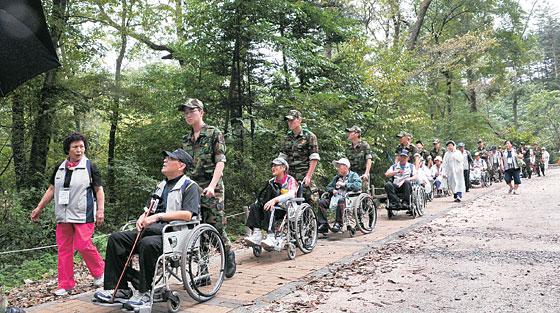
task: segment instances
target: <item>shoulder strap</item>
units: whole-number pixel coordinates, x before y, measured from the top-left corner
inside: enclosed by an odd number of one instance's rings
[[[410,171],[411,169],[410,177],[413,177],[414,171],[414,165],[410,163],[409,162]]]

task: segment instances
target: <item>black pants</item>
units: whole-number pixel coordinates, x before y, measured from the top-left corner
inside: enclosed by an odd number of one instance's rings
[[[388,197],[390,201],[390,203],[400,203],[400,200],[396,193],[402,193],[404,197],[403,199],[403,203],[405,203],[409,204],[409,200],[412,192],[412,186],[410,182],[411,181],[404,181],[404,182],[400,187],[392,182],[390,182],[390,181],[386,183],[384,187]]]
[[[249,206],[249,214],[245,225],[251,229],[257,228],[262,229],[269,231],[272,230],[273,225],[272,221],[273,211],[268,210],[264,210],[264,204],[256,202]]]
[[[143,231],[134,251],[139,254],[139,291],[142,293],[151,289],[154,274],[157,260],[163,252],[163,247],[161,231],[164,225],[163,223],[153,223]],[[104,279],[104,290],[115,289],[120,276],[138,233],[135,229],[132,231],[116,232],[111,234],[107,243]],[[124,275],[117,289],[129,289],[127,275]]]
[[[464,191],[468,192],[471,186],[470,181],[470,170],[465,170],[463,171],[464,173],[465,188],[466,190]]]
[[[318,222],[318,226],[329,224],[328,223],[327,213],[330,206],[331,196],[330,194],[328,199],[321,199],[319,202],[319,207],[317,217]],[[342,196],[338,201],[336,208],[336,215],[335,222],[336,222],[342,225],[343,223],[343,215],[345,208],[345,200]]]
[[[543,177],[545,175],[544,170],[544,164],[541,162],[539,162],[535,164],[536,172],[538,176],[541,176],[541,173]]]

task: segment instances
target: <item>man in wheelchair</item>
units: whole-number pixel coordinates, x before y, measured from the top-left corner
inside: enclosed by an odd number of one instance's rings
[[[412,182],[418,179],[416,170],[413,164],[408,163],[409,157],[409,152],[403,149],[399,155],[399,162],[394,164],[386,171],[385,176],[393,180],[388,182],[384,185],[390,204],[389,210],[397,210],[402,208],[406,209],[410,209],[410,205],[409,201],[412,191]],[[400,205],[400,200],[396,193],[403,193],[403,198],[402,205]]]
[[[245,225],[252,230],[252,234],[244,239],[247,244],[253,246],[261,245],[265,248],[274,248],[278,246],[280,242],[275,238],[274,223],[274,219],[279,217],[279,212],[275,212],[278,204],[281,204],[295,197],[298,189],[298,184],[294,177],[286,174],[289,168],[287,161],[281,158],[276,158],[270,163],[272,173],[274,177],[268,181],[267,185],[260,193],[256,202],[249,206],[249,215]],[[263,240],[262,230],[267,230],[267,237]]]
[[[121,302],[126,309],[133,310],[150,304],[152,282],[158,258],[163,253],[162,230],[167,223],[175,220],[190,221],[192,217],[199,214],[199,207],[200,191],[198,185],[185,175],[187,169],[193,166],[192,157],[182,149],[178,149],[172,152],[163,151],[165,157],[161,172],[165,175],[166,179],[158,183],[152,197],[148,202],[145,212],[136,220],[136,230],[112,233],[108,240],[107,245],[105,265],[104,291],[95,292],[94,297],[98,302],[110,303],[115,289],[114,302]],[[134,245],[139,232],[141,232],[134,250],[139,256],[139,277],[137,288],[137,292],[134,296],[128,284],[130,278],[124,275],[117,287],[120,276],[124,269],[129,255]],[[151,209],[151,213],[147,215],[148,209],[154,198],[162,199]]]
[[[478,185],[482,184],[482,178],[483,172],[485,172],[488,168],[487,164],[484,159],[482,159],[480,152],[476,152],[475,155],[475,160],[473,161],[471,175],[470,180],[471,178],[471,183]]]
[[[343,222],[343,215],[346,204],[345,199],[346,193],[350,191],[361,191],[362,187],[362,182],[360,176],[356,173],[350,170],[350,164],[349,160],[345,158],[341,158],[340,160],[331,162],[337,167],[338,174],[334,176],[333,180],[327,185],[326,190],[330,195],[326,198],[322,198],[319,202],[319,207],[317,216],[318,224],[318,232],[325,234],[328,233],[329,228],[328,224],[327,213],[328,208],[332,210],[336,209],[336,217],[332,232],[339,232],[342,230]]]

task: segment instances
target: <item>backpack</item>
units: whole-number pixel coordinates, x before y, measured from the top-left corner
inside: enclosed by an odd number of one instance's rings
[[[282,186],[280,183],[268,181],[265,187],[260,191],[256,202],[262,205],[263,205],[270,200],[280,195],[281,193]]]

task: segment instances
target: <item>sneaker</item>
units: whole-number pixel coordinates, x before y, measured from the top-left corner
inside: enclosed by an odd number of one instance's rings
[[[93,279],[93,285],[96,287],[102,287],[104,282],[104,272],[102,275],[98,277]]]
[[[229,278],[233,277],[236,271],[236,267],[235,254],[233,250],[230,249],[226,251],[226,255],[225,274],[225,278]]]
[[[247,244],[252,245],[260,245],[261,241],[263,240],[263,236],[261,230],[259,230],[255,229],[250,236],[245,237],[244,239]]]
[[[510,187],[508,191],[508,194],[511,194],[512,193],[514,189],[511,187]]]
[[[148,292],[142,293],[138,292],[129,300],[123,304],[123,308],[130,310],[133,310],[138,309],[142,307],[150,306],[151,298],[151,291],[146,291]]]
[[[62,289],[57,289],[53,294],[56,296],[64,296],[68,294],[68,292],[72,289],[64,289],[60,288]]]
[[[332,231],[336,233],[340,232],[341,231],[341,227],[339,223],[337,222],[336,221],[333,227],[332,226]]]
[[[277,245],[277,241],[274,234],[271,233],[267,235],[266,239],[261,242],[261,246],[264,248],[275,248]]]
[[[455,198],[454,202],[461,202],[461,199],[457,197],[458,198]]]
[[[113,302],[125,303],[126,302],[131,298],[133,294],[132,290],[128,289],[117,289],[117,291],[115,294],[114,300]],[[113,294],[114,290],[115,289],[110,289],[112,290],[107,290],[99,291],[94,294],[94,298],[98,300],[100,302],[107,303],[111,303],[111,298]]]
[[[519,195],[520,194],[519,191],[514,189],[512,193],[515,195]]]
[[[329,230],[328,227],[328,225],[324,224],[320,224],[318,228],[318,232],[323,234],[327,234]]]

